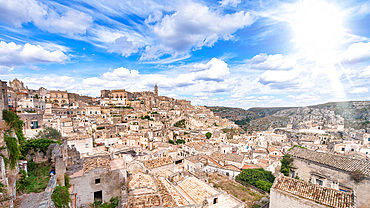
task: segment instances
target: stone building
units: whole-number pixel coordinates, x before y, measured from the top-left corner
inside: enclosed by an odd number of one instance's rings
[[[325,208],[329,207],[346,208],[350,208],[355,207],[354,200],[354,194],[340,191],[331,188],[323,187],[319,185],[287,177],[282,174],[280,174],[275,180],[273,185],[270,191],[270,207],[277,208],[290,208],[294,207],[305,208]]]
[[[121,188],[124,187],[125,182],[127,175],[125,165],[125,161],[121,158],[110,160],[109,158],[101,157],[96,157],[92,158],[85,159],[82,169],[70,175],[70,182],[71,186],[70,191],[72,202],[73,208],[75,204],[77,207],[86,206],[93,203],[96,201],[108,202],[112,197],[121,196]]]
[[[296,147],[288,152],[294,160],[292,166],[291,173],[291,177],[295,177],[297,176],[307,182],[311,182],[311,183],[341,191],[355,194],[356,198],[356,207],[361,208],[369,207],[370,203],[370,196],[369,192],[370,182],[370,161],[368,160],[355,159],[343,156],[327,153],[313,151],[297,147]]]
[[[69,100],[68,93],[67,91],[63,91],[57,90],[59,91],[50,91],[50,98],[47,98],[48,102],[53,103],[54,107],[62,107],[64,105],[69,105]]]

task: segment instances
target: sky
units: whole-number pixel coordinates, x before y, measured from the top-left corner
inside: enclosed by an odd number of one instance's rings
[[[196,105],[240,107],[246,109],[253,107],[292,106],[303,106],[335,101],[358,100],[370,100],[370,2],[351,0],[308,0],[288,1],[266,0],[170,0],[163,1],[143,0],[53,0],[0,0],[0,79],[5,82],[17,78],[31,89],[46,88],[50,90],[66,90],[70,92],[97,97],[102,89],[124,89],[133,92],[154,90],[154,84],[158,85],[160,95],[189,100]]]

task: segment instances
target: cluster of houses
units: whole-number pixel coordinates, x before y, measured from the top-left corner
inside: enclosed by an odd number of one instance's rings
[[[38,90],[29,90],[20,80],[16,79],[8,83],[2,81],[0,109],[12,109],[24,122],[24,133],[27,138],[32,138],[45,128],[51,127],[59,131],[65,139],[58,157],[63,164],[56,173],[58,180],[64,180],[64,173],[69,174],[71,186],[69,190],[72,201],[70,207],[88,206],[96,201],[108,201],[113,197],[119,197],[119,207],[246,207],[245,203],[222,190],[215,188],[207,183],[207,174],[216,173],[229,177],[231,181],[245,169],[263,168],[277,177],[271,190],[270,207],[289,207],[288,202],[298,207],[365,207],[370,204],[369,189],[369,175],[370,135],[364,131],[353,135],[344,129],[343,119],[328,111],[330,124],[316,122],[320,120],[313,111],[311,120],[306,118],[298,125],[247,134],[232,122],[216,115],[204,106],[191,106],[191,102],[158,95],[158,86],[154,87],[154,92],[129,92],[125,90],[101,90],[101,98],[93,98],[63,91],[48,90],[42,87]],[[280,174],[281,158],[288,153],[294,158],[289,178]],[[354,182],[352,175],[358,172],[361,176],[361,183]],[[315,191],[317,197],[309,197]]]

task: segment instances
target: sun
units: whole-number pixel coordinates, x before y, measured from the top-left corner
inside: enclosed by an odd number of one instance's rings
[[[299,2],[295,10],[291,23],[294,34],[293,39],[299,48],[311,55],[320,56],[331,54],[334,50],[338,48],[343,37],[344,31],[342,24],[343,18],[342,12],[338,8],[323,1],[307,0]]]

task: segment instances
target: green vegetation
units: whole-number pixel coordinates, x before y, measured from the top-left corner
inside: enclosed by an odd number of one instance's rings
[[[52,194],[52,199],[55,205],[55,207],[60,208],[67,208],[69,207],[68,204],[71,200],[69,194],[68,188],[65,186],[56,186]]]
[[[97,127],[97,130],[101,130],[106,128],[105,127]]]
[[[4,134],[4,138],[6,143],[6,146],[8,149],[9,154],[8,155],[9,157],[7,161],[9,164],[10,169],[14,169],[17,165],[19,159],[21,155],[19,148],[18,142],[17,139],[6,134]]]
[[[38,133],[36,137],[37,138],[43,138],[56,140],[60,140],[62,137],[60,132],[59,132],[55,129],[51,127],[48,127]]]
[[[175,127],[182,128],[186,128],[185,119],[183,119],[179,121],[174,124]]]
[[[23,122],[14,112],[6,110],[3,110],[3,119],[9,126],[13,128],[15,132],[22,132],[24,123]]]
[[[118,196],[116,197],[112,197],[110,200],[110,202],[104,202],[103,205],[101,201],[95,201],[93,204],[94,207],[97,208],[114,208],[118,207],[118,205],[119,201]]]
[[[292,167],[293,158],[288,154],[287,154],[285,155],[284,155],[282,160],[281,161],[282,164],[280,172],[284,174],[285,176],[289,176],[291,167]]]
[[[21,172],[21,178],[17,181],[16,185],[17,189],[17,192],[22,193],[26,192],[27,193],[36,192],[36,193],[44,191],[49,181],[50,177],[49,173],[50,169],[50,166],[45,163],[42,163],[38,164],[33,162],[33,160],[29,160],[28,163],[28,173],[27,173],[23,170],[19,171]]]
[[[175,142],[174,141],[170,139],[169,142],[171,144],[175,144]]]
[[[210,139],[212,137],[212,133],[211,132],[207,132],[205,135],[207,139]]]
[[[269,171],[266,171],[262,168],[258,168],[260,169],[246,169],[241,172],[237,177],[236,175],[236,180],[240,180],[245,182],[256,187],[261,189],[267,192],[270,192],[270,188],[272,187],[273,182],[275,178]]]
[[[179,139],[177,139],[176,142],[176,144],[185,144],[185,140]]]
[[[303,147],[299,145],[294,145],[294,146],[288,149],[288,151],[289,151],[296,147],[304,149],[308,149],[305,147]]]
[[[151,119],[149,115],[145,115],[147,116],[142,117],[144,116],[139,117],[143,120],[145,120],[145,119],[153,121],[152,117]]]
[[[40,139],[34,139],[28,140],[24,143],[26,144],[21,145],[21,151],[23,156],[25,157],[32,148],[35,152],[40,151],[46,154],[46,152],[50,144],[52,144],[57,143],[61,145],[61,143],[62,142],[49,139],[42,138]]]

